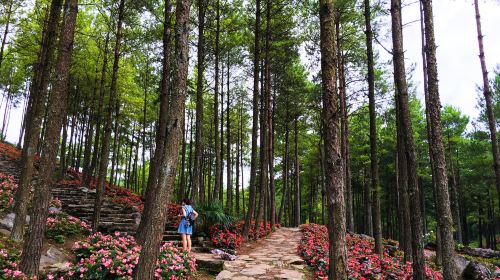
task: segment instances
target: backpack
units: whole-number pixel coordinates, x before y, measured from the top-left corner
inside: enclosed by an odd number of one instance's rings
[[[186,212],[187,213],[186,218],[186,227],[189,227],[194,225],[194,222],[196,218],[196,216],[194,212],[195,211],[190,211],[189,213],[185,207],[184,209]]]

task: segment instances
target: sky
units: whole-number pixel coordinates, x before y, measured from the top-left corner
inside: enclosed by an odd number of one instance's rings
[[[476,118],[479,111],[476,107],[478,93],[476,89],[482,80],[482,76],[478,54],[478,47],[473,0],[434,0],[434,14],[435,34],[438,48],[437,53],[441,100],[443,104],[453,105],[472,118]],[[416,63],[416,68],[413,78],[417,85],[418,96],[423,99],[423,88],[421,60],[421,39],[419,22],[413,22],[420,18],[418,1],[408,0],[407,3],[415,3],[406,6],[403,10],[403,22],[407,23],[404,29],[404,43],[407,68],[413,63]],[[500,1],[494,0],[479,0],[487,66],[492,79],[495,66],[500,64]],[[17,108],[11,112],[6,140],[16,144],[19,133],[22,117],[22,108]],[[389,54],[379,46],[375,45],[383,59],[390,59]],[[390,39],[380,42],[387,47],[391,47]],[[3,106],[0,110],[0,119],[3,119]]]
[[[479,111],[476,106],[478,93],[477,86],[482,84],[482,74],[480,65],[474,5],[472,0],[434,0],[434,14],[435,34],[437,47],[437,56],[440,93],[442,105],[448,104],[458,108],[464,113],[474,119],[478,117]],[[486,61],[490,79],[493,78],[493,70],[496,66],[500,66],[500,1],[492,0],[479,0]],[[416,68],[413,78],[418,86],[417,96],[423,100],[423,85],[420,26],[420,22],[410,22],[420,19],[419,5],[418,1],[412,1],[416,4],[407,5],[403,10],[403,23],[408,23],[404,29],[404,43],[407,69],[411,63],[416,63]],[[381,55],[386,52],[379,47]],[[390,42],[386,42],[385,46],[391,46]]]

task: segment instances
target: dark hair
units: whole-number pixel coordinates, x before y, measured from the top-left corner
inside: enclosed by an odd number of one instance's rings
[[[182,203],[187,204],[185,205],[190,205],[191,204],[190,199],[186,198],[184,198],[183,200],[182,198]]]

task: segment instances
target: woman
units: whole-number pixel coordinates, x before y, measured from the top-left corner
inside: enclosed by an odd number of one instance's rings
[[[183,249],[188,252],[191,252],[191,245],[192,225],[188,219],[190,213],[194,213],[195,217],[194,216],[195,220],[198,216],[198,214],[193,208],[190,204],[191,204],[189,199],[186,198],[182,200],[182,214],[177,215],[182,218],[181,219],[178,229],[178,233],[180,233],[182,238]]]

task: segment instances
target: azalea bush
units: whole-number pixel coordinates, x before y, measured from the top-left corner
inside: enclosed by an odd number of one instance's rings
[[[211,233],[211,240],[214,246],[218,248],[235,249],[239,247],[243,242],[243,238],[240,232],[232,232],[224,226],[220,225],[212,226]]]
[[[13,146],[3,142],[0,142],[0,154],[4,155],[5,156],[11,160],[18,160],[21,156],[21,150]]]
[[[13,199],[15,191],[17,187],[17,185],[14,181],[14,177],[12,176],[7,175],[3,173],[0,173],[0,215],[4,214],[8,209],[10,209],[13,203]]]
[[[243,231],[244,221],[240,221],[228,226],[226,226],[221,224],[217,224],[211,227],[210,236],[213,245],[217,248],[227,248],[234,249],[239,247],[243,243],[243,239],[242,235]],[[248,235],[249,239],[253,240],[262,238],[269,235],[272,231],[270,224],[262,221],[257,231],[255,231],[255,220],[252,220],[249,228]],[[280,224],[276,224],[275,227],[280,229]]]
[[[155,273],[155,279],[189,279],[192,274],[196,271],[196,262],[195,258],[190,256],[189,252],[182,251],[172,245],[172,243],[164,243],[161,248],[156,270]]]
[[[0,279],[8,279],[17,280],[26,279],[26,276],[22,272],[18,270],[18,263],[20,255],[19,251],[18,251],[13,248],[9,248],[9,250],[5,249],[0,249]]]
[[[412,269],[411,263],[407,262],[405,263],[401,254],[396,254],[391,257],[386,249],[382,258],[373,252],[374,244],[373,240],[359,235],[347,234],[346,238],[348,259],[349,279],[411,279]],[[326,227],[322,225],[313,224],[301,225],[301,230],[303,235],[298,248],[299,253],[309,265],[313,267],[318,278],[323,279],[327,279],[329,263],[328,233]],[[433,280],[442,280],[441,273],[425,266],[426,279]]]
[[[78,260],[69,273],[65,277],[65,279],[132,279],[134,269],[138,262],[140,250],[141,249],[132,236],[116,234],[112,235],[104,235],[99,232],[90,236],[84,241],[77,242],[73,248]],[[196,270],[195,259],[186,252],[181,252],[170,243],[166,243],[162,246],[155,273],[155,279],[189,279],[190,275]]]
[[[47,220],[46,236],[54,240],[59,243],[64,243],[66,237],[80,236],[84,236],[90,233],[90,227],[83,221],[75,217],[69,215],[63,212],[53,212],[51,211]]]

